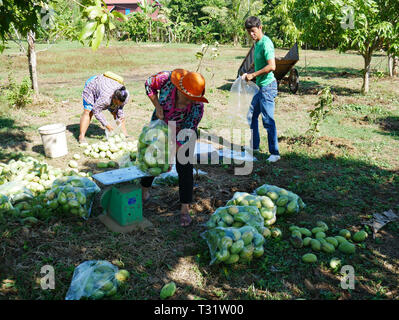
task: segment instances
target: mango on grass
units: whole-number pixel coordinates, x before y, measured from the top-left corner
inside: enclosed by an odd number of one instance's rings
[[[346,254],[354,254],[356,249],[356,247],[355,245],[348,242],[344,242],[339,245],[338,250]]]
[[[350,239],[351,238],[351,234],[349,230],[345,229],[341,229],[339,232],[339,235],[347,239]]]
[[[323,232],[317,232],[315,236],[316,240],[317,239],[325,238],[326,236],[327,235]]]
[[[307,237],[311,237],[312,235],[312,233],[309,229],[305,228],[299,228],[300,233],[303,235]]]
[[[312,250],[316,251],[320,251],[321,249],[321,245],[320,241],[319,241],[316,239],[311,239],[310,244],[310,245],[312,249]]]
[[[121,270],[120,270],[115,274],[115,278],[116,278],[118,282],[123,282],[127,280],[129,278],[130,274],[127,270],[123,269]]]
[[[231,254],[229,258],[224,262],[227,264],[232,264],[237,263],[240,258],[241,257],[237,254]]]
[[[324,239],[326,240],[326,241],[331,244],[336,248],[337,248],[339,244],[338,240],[333,237],[328,237]]]
[[[366,239],[368,235],[366,231],[362,230],[363,231],[356,232],[352,237],[353,241],[357,242],[361,242],[365,240]]]
[[[335,251],[335,247],[331,244],[327,242],[324,242],[321,247],[322,251],[326,253],[333,253]]]
[[[334,238],[338,241],[338,245],[342,243],[347,241],[346,238],[345,238],[342,236],[335,236]]]
[[[323,232],[329,231],[327,230],[329,229],[327,224],[325,222],[321,221],[317,221],[316,225],[318,226],[316,227],[319,227],[323,229]]]
[[[279,228],[275,227],[271,229],[271,233],[272,237],[278,239],[276,238],[281,238],[282,236],[282,232]]]
[[[338,258],[335,257],[331,259],[329,263],[329,266],[333,269],[334,269],[338,268],[341,264],[341,260]]]
[[[302,261],[306,263],[313,263],[317,261],[317,256],[311,253],[309,253],[302,256]]]
[[[307,238],[303,239],[303,246],[305,246],[305,247],[309,246],[312,239],[311,237],[305,237]]]

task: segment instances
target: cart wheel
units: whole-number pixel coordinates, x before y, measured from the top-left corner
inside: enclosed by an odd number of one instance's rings
[[[291,92],[291,93],[295,94],[297,91],[299,87],[299,76],[298,72],[296,68],[295,68],[290,71],[290,72],[288,80],[289,82],[289,88]]]

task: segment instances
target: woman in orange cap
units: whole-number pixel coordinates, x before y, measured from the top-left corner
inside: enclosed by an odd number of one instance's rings
[[[175,69],[177,70],[161,72],[148,78],[145,84],[146,92],[151,101],[155,107],[155,110],[152,117],[152,121],[159,119],[163,120],[167,123],[174,121],[176,124],[176,138],[182,129],[189,129],[194,130],[197,134],[197,127],[202,118],[204,109],[204,104],[209,102],[204,96],[205,92],[205,79],[201,74],[181,69]],[[187,164],[181,164],[177,158],[176,167],[179,179],[179,193],[181,205],[181,209],[180,222],[183,227],[189,226],[192,220],[189,214],[189,207],[192,202],[193,196],[193,163],[189,161]],[[150,196],[149,190],[155,177],[145,177],[141,181],[144,202],[148,200]],[[178,150],[188,139],[180,142],[177,138],[176,144]]]

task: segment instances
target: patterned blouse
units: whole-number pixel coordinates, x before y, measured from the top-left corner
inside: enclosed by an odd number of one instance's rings
[[[93,106],[92,110],[93,114],[100,123],[105,127],[109,125],[101,111],[108,110],[112,113],[115,109],[111,106],[112,100],[112,96],[116,90],[122,88],[123,85],[118,82],[103,75],[98,75],[92,80],[88,82],[83,91],[82,96],[85,101]],[[123,108],[129,100],[129,92],[126,101],[118,108],[116,115],[118,120],[124,118]]]
[[[148,78],[145,84],[146,93],[150,97],[159,93],[158,100],[163,109],[165,122],[174,121],[176,122],[176,135],[178,135],[179,131],[183,129],[191,129],[197,132],[198,125],[202,118],[204,110],[204,104],[201,102],[194,102],[189,104],[183,109],[175,108],[176,97],[178,89],[175,87],[171,80],[172,71],[162,71]],[[188,141],[188,137],[185,141],[176,141],[179,146]],[[156,120],[155,110],[152,119],[152,120]]]

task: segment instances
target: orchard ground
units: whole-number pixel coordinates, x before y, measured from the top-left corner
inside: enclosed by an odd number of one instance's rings
[[[150,229],[130,234],[120,234],[109,232],[95,216],[102,210],[95,206],[94,215],[87,222],[74,217],[54,220],[28,228],[14,222],[0,228],[0,299],[64,299],[70,284],[75,267],[86,260],[120,260],[131,274],[128,284],[112,299],[159,299],[159,293],[165,282],[174,281],[177,286],[176,299],[399,299],[399,221],[388,224],[374,238],[370,235],[354,256],[344,256],[337,251],[332,256],[319,252],[317,264],[304,264],[300,258],[311,249],[294,249],[288,240],[290,225],[295,224],[312,228],[318,220],[326,221],[334,235],[343,227],[356,232],[376,213],[391,209],[399,211],[399,79],[386,78],[380,71],[386,71],[387,59],[383,52],[374,55],[370,95],[360,95],[362,58],[353,53],[340,54],[335,51],[301,51],[299,64],[300,88],[294,96],[283,83],[276,101],[276,117],[282,159],[274,164],[265,163],[268,156],[265,130],[261,127],[261,154],[249,176],[235,176],[233,165],[198,165],[209,175],[197,177],[192,214],[194,222],[189,228],[179,227],[179,200],[177,187],[153,187],[153,199],[143,214],[154,226]],[[124,77],[133,100],[125,108],[128,133],[137,139],[143,125],[149,121],[154,108],[145,94],[144,81],[154,73],[181,67],[194,71],[198,64],[195,55],[201,46],[151,43],[136,44],[127,42],[116,43],[95,53],[77,43],[61,42],[38,54],[39,84],[42,96],[35,104],[24,109],[9,109],[3,93],[0,97],[0,161],[7,162],[12,151],[21,151],[63,169],[75,153],[83,154],[79,164],[79,170],[97,172],[96,160],[85,157],[77,142],[82,105],[81,94],[85,81],[91,76],[110,70]],[[264,183],[280,186],[299,194],[307,205],[306,213],[289,218],[279,218],[275,225],[283,230],[283,240],[268,240],[264,256],[248,265],[239,265],[231,267],[209,266],[210,257],[207,245],[200,237],[204,224],[217,207],[223,206],[237,191],[250,192]],[[217,60],[205,59],[201,71],[207,79],[206,95],[209,100],[200,128],[206,131],[218,131],[230,126],[226,116],[231,86],[237,75],[237,70],[249,49],[222,46]],[[309,125],[308,111],[314,108],[318,99],[317,92],[326,85],[331,87],[335,99],[332,113],[321,126],[320,138],[310,146],[304,137]],[[60,159],[45,159],[38,129],[42,125],[59,122],[66,124],[69,155]],[[27,57],[18,54],[17,48],[12,45],[0,58],[0,90],[7,85],[7,66],[11,63],[12,76],[19,80],[27,74]],[[354,266],[356,281],[354,290],[345,290],[340,287],[341,275],[329,269],[328,262],[333,256],[342,257],[344,264]],[[40,285],[40,268],[45,265],[53,265],[56,275],[55,290],[41,290]],[[93,121],[87,133],[89,144],[105,136],[97,121]],[[277,56],[284,56],[287,50],[276,50]]]

